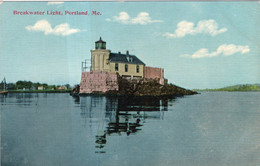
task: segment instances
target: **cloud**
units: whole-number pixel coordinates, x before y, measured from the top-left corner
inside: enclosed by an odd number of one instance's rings
[[[69,25],[70,24],[65,23],[58,25],[53,28],[52,28],[50,23],[46,20],[38,20],[34,25],[30,25],[25,27],[28,31],[40,31],[44,32],[45,35],[49,35],[50,34],[66,36],[69,35],[79,32],[80,32],[80,29],[71,29]]]
[[[163,22],[162,20],[153,20],[149,15],[149,13],[145,12],[140,12],[136,17],[132,18],[129,16],[127,12],[121,12],[120,11],[119,16],[113,16],[113,18],[112,19],[108,18],[107,17],[106,21],[119,22],[117,23],[128,24],[137,24],[144,25],[152,23]]]
[[[56,2],[49,2],[46,4],[50,5],[54,5],[63,4],[65,2],[58,1]]]
[[[197,23],[197,27],[193,22],[184,21],[186,20],[180,22],[177,24],[177,28],[174,33],[171,33],[167,32],[162,35],[168,38],[179,38],[184,37],[187,35],[203,34],[207,34],[213,36],[223,33],[227,31],[227,28],[218,29],[218,25],[216,21],[212,19],[208,20],[202,20]]]
[[[208,58],[222,55],[223,56],[228,56],[232,55],[236,53],[239,53],[244,54],[250,52],[249,46],[239,46],[232,44],[228,44],[230,45],[222,44],[224,45],[220,45],[216,51],[210,53],[208,49],[204,48],[201,49],[197,51],[191,55],[185,54],[186,55],[181,55],[181,57],[188,57],[196,59],[201,58]]]

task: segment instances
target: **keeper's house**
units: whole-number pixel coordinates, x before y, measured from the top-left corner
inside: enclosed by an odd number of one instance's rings
[[[104,92],[111,90],[118,90],[117,77],[117,73],[122,77],[130,80],[135,79],[153,79],[157,81],[162,84],[164,83],[164,72],[162,68],[147,67],[139,58],[134,55],[129,54],[129,50],[124,54],[120,52],[116,53],[112,53],[110,50],[106,49],[106,42],[101,39],[95,42],[95,49],[91,51],[91,67],[89,72],[82,72],[80,88],[80,93]]]

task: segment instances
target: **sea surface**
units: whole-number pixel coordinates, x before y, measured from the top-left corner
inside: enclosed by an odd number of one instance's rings
[[[136,166],[260,166],[260,92],[202,92],[201,94],[170,99],[142,98],[135,98],[91,96],[74,98],[66,94],[34,93],[17,93],[0,96],[1,120],[1,166]]]

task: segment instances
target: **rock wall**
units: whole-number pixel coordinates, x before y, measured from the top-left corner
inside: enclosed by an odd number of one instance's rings
[[[89,72],[82,72],[81,78],[80,89],[80,94],[87,94],[91,93],[100,92],[104,93],[110,91],[118,91],[119,88],[118,83],[118,78],[116,73],[107,72],[103,71],[91,71]]]

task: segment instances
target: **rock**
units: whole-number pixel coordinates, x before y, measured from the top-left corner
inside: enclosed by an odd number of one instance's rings
[[[76,85],[70,93],[71,96],[78,96],[80,91],[80,85]]]
[[[173,96],[186,95],[190,95],[197,94],[197,92],[196,92],[182,88],[172,84],[168,84],[164,85],[159,84],[156,80],[148,80],[150,81],[144,80],[127,80],[123,78],[120,77],[118,80],[119,85],[119,89],[118,94],[121,95],[141,96]]]

